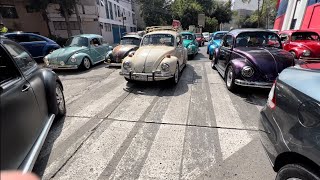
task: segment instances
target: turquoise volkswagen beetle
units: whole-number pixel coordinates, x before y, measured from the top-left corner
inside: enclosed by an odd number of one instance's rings
[[[73,36],[68,39],[64,47],[56,50],[44,57],[44,61],[47,67],[54,69],[79,69],[77,68],[89,69],[93,65],[108,59],[112,52],[112,47],[107,44],[103,44],[103,37],[99,35],[91,34],[83,34],[81,35]]]
[[[183,45],[186,49],[187,47],[188,56],[193,58],[198,52],[199,46],[198,42],[196,41],[196,37],[194,33],[190,32],[183,32],[181,33],[183,41]]]

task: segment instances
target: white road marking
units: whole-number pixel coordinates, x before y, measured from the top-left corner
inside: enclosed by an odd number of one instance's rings
[[[60,170],[56,177],[58,179],[86,179],[90,180],[97,179],[105,167],[119,148],[122,143],[126,138],[128,134],[135,124],[129,123],[124,122],[114,121],[104,132],[95,139],[95,138],[90,137],[81,148],[73,158],[68,162],[64,168]]]
[[[160,125],[161,126],[151,148],[149,155],[144,165],[140,175],[139,179],[179,179],[179,171],[183,148],[183,143],[185,132],[185,127],[181,126]]]

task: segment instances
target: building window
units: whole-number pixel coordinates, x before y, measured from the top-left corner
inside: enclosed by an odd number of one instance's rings
[[[18,18],[18,16],[15,6],[5,5],[0,5],[0,14],[1,14],[3,18],[7,18],[14,19]]]
[[[112,4],[113,3],[109,2],[110,13],[110,17],[113,21],[114,18],[113,13]]]
[[[122,16],[123,15],[124,17],[125,13],[125,9],[123,8]]]
[[[53,23],[55,30],[67,30],[67,25],[65,21],[54,21]],[[70,22],[70,26],[71,30],[78,30],[80,29],[78,23],[79,22],[72,21],[74,22]]]
[[[104,23],[106,33],[107,32],[111,32],[112,31],[111,24],[107,23]]]
[[[117,14],[117,7],[115,3],[114,5],[115,17],[119,16]]]
[[[118,17],[121,17],[120,8],[121,7],[117,6]]]
[[[108,2],[109,1],[105,0],[105,4],[106,14],[106,18],[109,19],[110,19],[109,11],[108,6]]]

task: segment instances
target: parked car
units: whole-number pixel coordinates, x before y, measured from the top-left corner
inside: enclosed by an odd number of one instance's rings
[[[244,86],[264,88],[271,88],[273,82],[281,71],[286,68],[293,65],[294,59],[290,53],[282,49],[282,47],[279,36],[275,33],[261,29],[235,29],[228,32],[223,39],[220,48],[216,50],[212,63],[212,68],[216,68],[225,80],[226,85],[229,90],[233,91],[239,86]]]
[[[204,46],[205,42],[205,39],[203,35],[201,34],[203,33],[195,33],[196,36],[196,40],[199,45],[199,47]]]
[[[204,32],[202,33],[204,37],[206,42],[208,42],[210,38],[210,36],[209,32]]]
[[[132,53],[138,49],[140,45],[142,37],[138,35],[132,35],[131,34],[124,36],[121,40],[120,45],[117,46],[113,49],[112,54],[110,57],[110,62],[117,63],[122,63],[122,60],[130,53]]]
[[[81,35],[73,36],[68,39],[64,47],[54,51],[50,55],[45,56],[44,61],[47,67],[54,69],[79,69],[77,68],[89,69],[93,65],[103,61],[107,61],[112,53],[112,47],[107,44],[103,43],[103,37],[99,35],[91,34],[83,34]]]
[[[183,45],[186,49],[187,47],[187,52],[189,57],[192,58],[198,53],[199,46],[197,41],[196,39],[196,35],[194,33],[190,32],[183,32],[181,33],[183,41]]]
[[[31,171],[55,117],[60,117],[66,114],[65,102],[63,92],[63,86],[58,76],[51,70],[38,67],[31,55],[20,45],[4,37],[0,37],[0,95],[1,99],[0,108],[1,134],[1,170],[20,170],[24,172]]]
[[[30,33],[16,32],[14,33],[8,33],[4,35],[6,37],[19,43],[26,49],[27,49],[32,56],[36,61],[40,63],[43,62],[43,58],[48,54],[54,51],[55,50],[60,48],[60,46],[54,41],[46,37],[36,34]]]
[[[279,32],[281,40],[283,44],[283,48],[287,51],[288,51],[297,59],[299,59],[305,61],[319,61],[320,63],[320,38],[318,33],[312,31],[306,30],[290,30],[286,31]]]
[[[218,32],[214,32],[211,37],[209,43],[207,47],[207,54],[209,54],[209,59],[211,60],[213,59],[213,55],[215,51],[215,49],[219,48],[221,43],[221,41],[223,37],[227,32],[228,31],[216,31]]]
[[[320,63],[311,63],[309,64],[298,65],[286,69],[279,75],[270,92],[267,104],[261,111],[260,130],[261,141],[277,174],[276,180],[298,179],[313,180],[320,179],[320,147],[319,143],[320,105]]]
[[[171,26],[167,27],[148,27],[147,30],[148,33],[143,37],[140,48],[133,54],[131,54],[124,59],[122,65],[120,75],[124,76],[127,81],[151,81],[170,80],[172,84],[177,84],[179,80],[181,72],[186,65],[187,61],[187,50],[183,47],[181,34],[171,29]]]

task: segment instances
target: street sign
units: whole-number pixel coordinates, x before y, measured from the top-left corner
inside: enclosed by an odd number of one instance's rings
[[[205,14],[198,14],[198,25],[204,27],[205,25]]]

